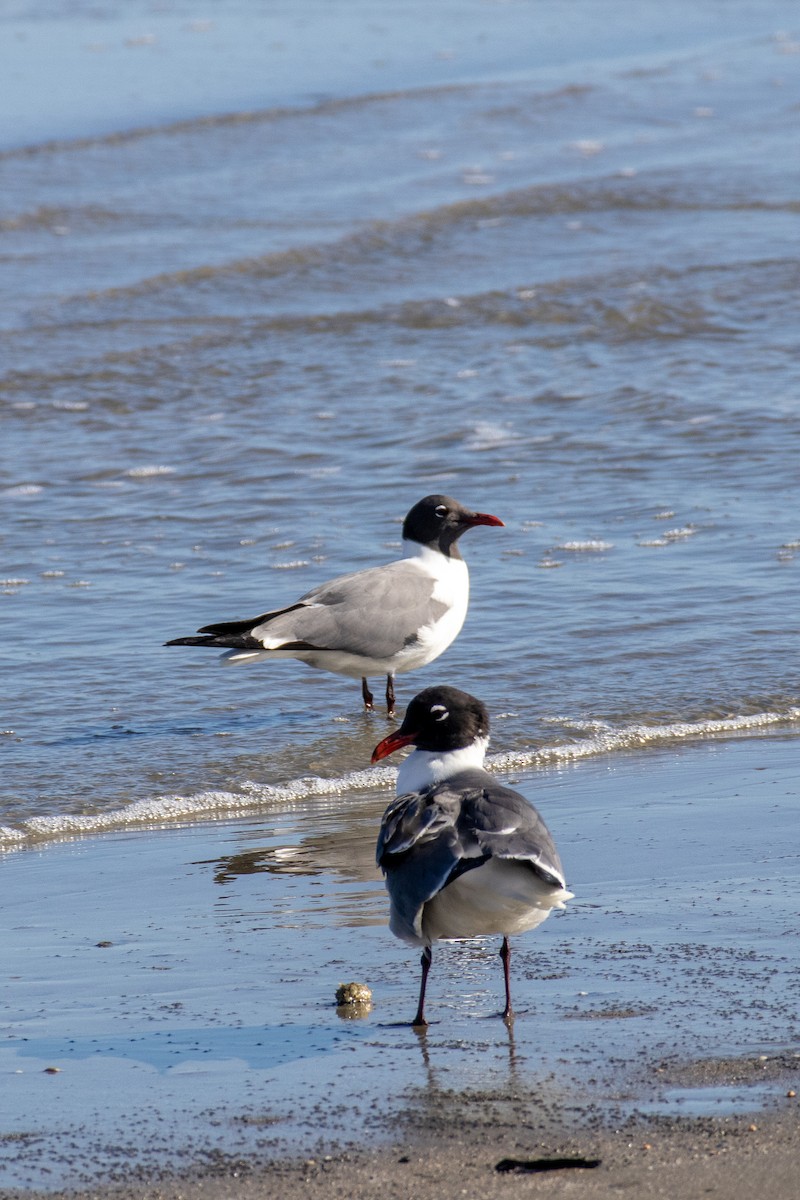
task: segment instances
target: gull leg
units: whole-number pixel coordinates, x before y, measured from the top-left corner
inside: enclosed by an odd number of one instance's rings
[[[369,688],[367,678],[362,676],[362,696],[365,708],[366,710],[371,710],[373,706],[373,695]]]
[[[511,953],[507,935],[504,938],[499,955],[503,963],[505,990],[505,1007],[502,1015],[504,1020],[513,1021],[514,1015],[511,1002],[510,989],[510,973],[509,968]]]
[[[395,709],[394,675],[387,675],[386,692],[386,696],[387,716],[393,716]]]
[[[412,1023],[413,1027],[426,1027],[428,1023],[424,1016],[424,1005],[427,979],[431,964],[432,956],[431,948],[428,945],[423,951],[421,958],[421,966],[422,970],[419,1000],[417,1012]]]

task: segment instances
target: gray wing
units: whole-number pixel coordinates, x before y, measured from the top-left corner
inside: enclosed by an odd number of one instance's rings
[[[383,817],[376,850],[376,858],[386,877],[386,885],[391,899],[392,913],[391,928],[400,936],[413,940],[421,936],[421,915],[424,904],[439,892],[452,876],[461,859],[456,823],[462,796],[453,794],[439,796],[437,788],[425,792],[401,795],[389,805]]]
[[[455,877],[492,857],[525,862],[553,887],[566,887],[561,863],[551,835],[536,808],[521,794],[496,782],[488,772],[469,769],[424,792],[402,795],[389,805],[383,817],[376,850],[377,863],[384,871],[393,909],[392,927],[401,935],[420,937],[422,907]]]
[[[276,638],[291,648],[330,649],[373,658],[388,658],[405,646],[413,643],[420,628],[433,622],[445,612],[445,606],[431,598],[435,582],[404,560],[338,577],[306,593],[295,606],[276,614],[268,614],[250,629],[254,639],[268,638],[274,646]]]
[[[464,844],[474,844],[487,856],[528,862],[548,882],[561,887],[566,887],[561,861],[549,830],[535,806],[523,795],[495,781],[488,772],[470,769],[452,777],[442,787],[460,788],[464,794],[457,825],[458,832]]]

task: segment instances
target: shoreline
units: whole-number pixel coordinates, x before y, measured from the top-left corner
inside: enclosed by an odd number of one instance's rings
[[[387,802],[393,791],[398,769],[393,764],[352,769],[333,777],[312,773],[272,783],[248,781],[232,792],[218,788],[138,798],[100,812],[64,812],[45,817],[38,815],[20,819],[12,826],[0,822],[0,855],[19,850],[44,849],[50,844],[118,832],[148,832],[172,824],[175,828],[203,821],[211,822],[255,818],[269,810],[328,799],[344,804],[359,801],[355,793],[371,793],[380,790]],[[651,725],[625,724],[540,744],[534,749],[507,749],[487,755],[486,768],[499,776],[574,765],[587,758],[611,764],[616,754],[635,755],[659,750],[677,752],[681,748],[741,739],[793,737],[800,721],[800,706],[792,705],[783,710],[768,710],[723,717]],[[363,757],[367,757],[378,732],[372,727],[365,736]]]

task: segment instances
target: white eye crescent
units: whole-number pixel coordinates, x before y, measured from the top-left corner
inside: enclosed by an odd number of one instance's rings
[[[448,511],[447,506],[443,505],[438,505],[435,509],[435,513],[438,517],[443,518],[447,515]]]
[[[431,715],[438,713],[441,715],[436,716],[435,719],[438,723],[449,718],[449,710],[443,705],[435,705],[430,708]]]

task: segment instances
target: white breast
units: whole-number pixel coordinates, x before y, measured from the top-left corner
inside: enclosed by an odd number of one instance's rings
[[[429,663],[439,656],[457,637],[465,621],[469,600],[469,575],[466,563],[462,558],[448,558],[436,550],[413,543],[406,543],[405,558],[413,562],[419,570],[433,580],[434,584],[431,599],[444,607],[441,615],[427,625],[420,627],[414,644],[403,653],[403,663],[397,667],[398,671],[410,670]]]
[[[400,764],[397,781],[397,795],[422,791],[441,782],[462,770],[482,768],[489,739],[487,737],[478,739],[469,746],[455,750],[442,752],[434,752],[416,749]]]

